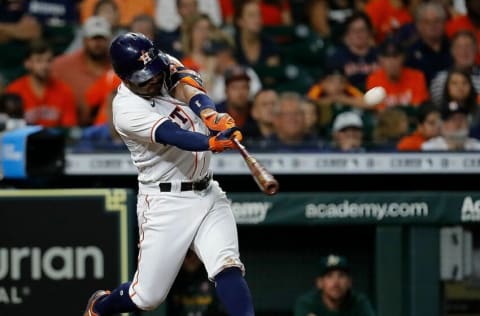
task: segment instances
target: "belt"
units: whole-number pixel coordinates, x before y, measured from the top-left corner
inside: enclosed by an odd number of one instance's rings
[[[209,174],[203,178],[202,179],[197,181],[181,182],[180,185],[180,191],[201,191],[206,189],[209,185],[212,178],[211,174]],[[172,183],[168,182],[163,182],[159,183],[160,192],[171,192],[172,190]]]

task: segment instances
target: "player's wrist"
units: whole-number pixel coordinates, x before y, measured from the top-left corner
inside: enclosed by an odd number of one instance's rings
[[[197,115],[201,118],[201,113],[206,110],[208,110],[216,112],[216,108],[214,103],[212,99],[210,97],[203,93],[198,93],[189,99],[189,106],[195,113]]]

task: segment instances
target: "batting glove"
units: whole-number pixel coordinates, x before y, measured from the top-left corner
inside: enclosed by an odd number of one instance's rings
[[[243,140],[243,135],[238,127],[234,126],[218,133],[216,136],[212,136],[209,140],[209,149],[213,152],[222,152],[222,151],[236,148],[236,146],[232,139],[235,138],[239,141]]]
[[[235,122],[233,118],[229,114],[225,113],[219,113],[210,109],[202,111],[201,115],[202,119],[208,128],[213,131],[222,131],[226,130],[235,126]]]

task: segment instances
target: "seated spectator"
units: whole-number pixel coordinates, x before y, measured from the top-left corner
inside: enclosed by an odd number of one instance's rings
[[[370,148],[376,151],[396,151],[396,145],[400,139],[407,135],[409,132],[409,122],[408,117],[405,111],[398,107],[390,107],[379,113],[377,119],[373,132],[373,146]]]
[[[422,151],[480,151],[480,140],[469,137],[469,132],[468,109],[461,104],[451,100],[451,102],[445,103],[441,110],[443,122],[441,130],[441,135],[430,139],[422,144]]]
[[[376,111],[381,111],[387,107],[398,106],[417,106],[429,99],[429,95],[427,86],[425,76],[421,71],[404,66],[405,52],[402,46],[391,39],[387,39],[380,47],[379,52],[379,58],[380,68],[368,76],[366,90],[370,89],[377,86],[381,86],[385,88],[387,95],[384,102],[376,106]]]
[[[11,82],[6,88],[6,92],[18,94],[22,98],[24,117],[28,125],[40,125],[46,127],[73,127],[77,125],[77,119],[74,95],[72,89],[65,83],[60,80],[52,78],[50,71],[53,58],[53,49],[43,40],[31,41],[30,46],[25,59],[24,64],[27,74]]]
[[[78,123],[82,126],[91,124],[88,108],[86,107],[84,98],[86,90],[111,67],[108,51],[111,37],[111,32],[110,25],[104,17],[93,16],[84,23],[82,30],[83,34],[83,47],[73,52],[60,55],[55,58],[52,64],[52,76],[67,83],[73,89],[75,96],[75,101],[77,108]]]
[[[182,40],[183,56],[180,60],[186,67],[194,70],[201,75],[207,91],[209,91],[212,87],[212,79],[215,69],[215,59],[208,49],[211,40],[219,30],[214,26],[207,14],[197,14],[188,18],[188,19],[182,33]]]
[[[367,77],[378,68],[378,52],[373,38],[374,30],[368,15],[362,12],[357,12],[347,18],[344,24],[344,29],[341,44],[327,56],[326,67],[333,68],[342,68],[349,82],[359,90],[365,91]]]
[[[349,112],[344,112],[337,115],[334,121],[332,129],[332,142],[326,149],[326,151],[339,152],[364,152],[365,150],[363,143],[363,123],[359,114],[353,111],[347,111]]]
[[[446,27],[446,31],[449,38],[453,37],[455,33],[461,30],[468,30],[474,33],[477,39],[477,42],[480,42],[480,2],[476,0],[465,0],[467,14],[457,16],[448,21]],[[480,49],[477,53],[476,60],[477,64],[480,64]]]
[[[468,72],[460,69],[452,69],[448,73],[442,98],[443,102],[440,106],[440,108],[451,101],[454,101],[461,105],[468,110],[469,121],[475,124],[480,123],[480,119],[479,96],[475,90]]]
[[[430,86],[430,94],[432,102],[439,108],[441,107],[444,89],[448,74],[451,69],[458,69],[463,70],[469,73],[474,87],[477,93],[480,94],[480,67],[475,62],[478,49],[478,44],[475,35],[470,31],[465,30],[463,31],[459,31],[451,38],[450,51],[453,58],[453,65],[448,69],[438,72],[436,76],[432,80]]]
[[[272,135],[274,131],[273,118],[273,110],[276,105],[279,101],[279,97],[276,91],[272,89],[263,89],[258,91],[253,100],[253,104],[251,110],[251,115],[255,122],[255,127],[257,128],[252,128],[248,138],[244,140],[247,142],[251,140],[256,141],[266,139]]]
[[[428,86],[436,73],[449,67],[452,63],[449,47],[449,41],[445,32],[445,25],[447,16],[442,5],[434,2],[427,2],[421,4],[417,7],[415,21],[418,37],[411,45],[406,48],[408,52],[406,58],[405,65],[423,71]]]
[[[166,307],[168,315],[183,316],[228,316],[222,305],[218,300],[214,283],[208,279],[208,276],[202,262],[195,253],[194,251],[189,249],[185,257],[184,261],[167,298],[166,303]]]
[[[419,106],[416,115],[417,121],[415,130],[410,134],[401,138],[397,145],[397,151],[421,151],[421,147],[424,142],[440,135],[440,130],[442,122],[439,109],[430,102],[426,102]]]
[[[302,294],[295,300],[294,311],[293,316],[331,315],[346,316],[354,315],[357,316],[374,316],[375,314],[372,306],[368,298],[362,293],[353,290],[353,281],[351,275],[351,269],[345,257],[332,254],[321,258],[318,274],[314,281],[314,288]]]
[[[269,149],[280,151],[315,151],[321,149],[323,145],[322,142],[308,134],[305,127],[305,118],[303,110],[303,99],[301,95],[295,92],[284,92],[280,94],[279,101],[273,109],[273,116],[274,132],[268,139],[268,143]]]
[[[251,134],[255,134],[256,124],[251,115],[251,102],[249,97],[250,85],[250,78],[245,67],[239,66],[237,65],[224,71],[226,100],[220,103],[216,104],[218,112],[229,113],[235,121],[237,126],[242,129],[243,136],[247,139]]]
[[[317,83],[312,86],[307,93],[308,98],[316,103],[320,108],[321,118],[320,125],[323,126],[330,125],[333,120],[333,117],[339,113],[347,110],[351,110],[355,108],[360,109],[369,109],[370,107],[365,103],[362,92],[357,88],[350,84],[343,71],[341,68],[328,68],[325,72],[324,77]]]
[[[237,60],[240,64],[252,66],[253,67],[261,65],[270,66],[279,66],[281,59],[278,47],[273,40],[262,35],[262,24],[260,3],[256,0],[246,0],[239,2],[238,8],[235,8],[235,43]]]

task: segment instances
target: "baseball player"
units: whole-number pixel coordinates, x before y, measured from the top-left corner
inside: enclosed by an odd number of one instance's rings
[[[253,316],[254,312],[250,291],[244,277],[244,267],[239,257],[237,230],[230,203],[217,181],[213,181],[210,166],[211,154],[234,148],[233,138],[242,139],[242,134],[229,114],[216,112],[214,104],[206,94],[197,73],[184,68],[178,60],[160,51],[143,35],[136,33],[127,33],[114,38],[110,47],[113,69],[122,80],[112,104],[114,126],[131,152],[131,157],[138,170],[138,191],[137,212],[139,231],[139,252],[137,269],[131,282],[127,282],[112,291],[97,290],[89,299],[84,316],[104,315],[154,309],[164,301],[181,266],[188,249],[192,249],[205,265],[209,279],[215,282],[216,293],[230,315],[237,316]]]

